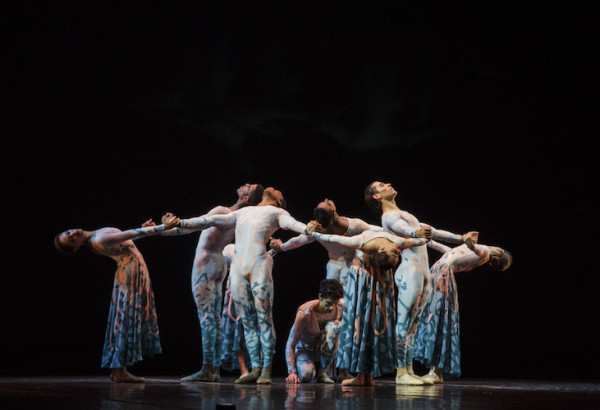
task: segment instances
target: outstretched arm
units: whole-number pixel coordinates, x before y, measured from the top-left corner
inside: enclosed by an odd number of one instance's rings
[[[286,357],[288,372],[288,376],[285,380],[289,383],[300,383],[300,380],[296,372],[296,359],[295,348],[299,341],[305,326],[305,316],[303,312],[299,311],[296,316],[295,321],[290,331],[286,346]]]
[[[356,231],[361,232],[367,231],[368,230],[372,231],[379,232],[384,230],[383,227],[369,224],[362,220],[358,218],[352,218],[353,227],[354,227]]]
[[[405,237],[420,238],[432,238],[432,233],[431,228],[427,225],[421,224],[421,228],[418,229],[411,227],[404,219],[400,218],[389,227],[391,231],[397,235],[401,235]]]
[[[296,220],[287,213],[287,211],[282,210],[278,217],[278,224],[281,229],[291,230],[298,233],[302,234],[306,234],[306,225]]]
[[[328,242],[340,244],[340,245],[352,248],[359,249],[363,246],[364,242],[362,235],[357,235],[349,237],[337,235],[319,233],[314,231],[309,234],[317,239],[322,240]]]
[[[315,239],[312,235],[302,234],[297,236],[290,239],[284,243],[280,245],[278,251],[287,251],[295,249],[315,241]]]
[[[462,235],[455,234],[448,231],[436,229],[432,227],[431,228],[433,239],[443,241],[449,243],[454,243],[458,244],[462,243],[466,243],[467,238],[472,238],[475,244],[477,242],[478,232],[472,231]]]
[[[428,244],[428,247],[437,251],[443,254],[451,250],[451,248],[445,245],[435,241],[431,240]]]
[[[197,231],[206,229],[213,226],[222,227],[230,227],[234,226],[236,222],[236,218],[237,214],[233,211],[232,213],[221,215],[203,216],[181,220],[180,228]]]
[[[147,236],[156,235],[166,230],[171,228],[180,222],[178,218],[173,216],[173,217],[166,219],[164,224],[153,226],[148,226],[140,228],[136,228],[124,231],[103,234],[101,239],[102,243],[108,245],[122,242],[128,240],[135,240]]]
[[[421,246],[426,244],[429,240],[430,239],[422,238],[410,238],[408,239],[399,237],[395,237],[393,241],[398,244],[401,248],[401,249],[405,249],[410,248],[416,246]]]

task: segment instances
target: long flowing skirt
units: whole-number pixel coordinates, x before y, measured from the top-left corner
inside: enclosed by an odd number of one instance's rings
[[[132,255],[119,261],[116,273],[109,312],[101,365],[105,368],[119,368],[132,365],[141,360],[162,352],[160,342],[154,298],[150,279],[147,268],[142,258]]]
[[[392,270],[379,272],[373,268],[365,265],[360,258],[355,257],[349,274],[344,297],[345,301],[341,324],[340,339],[337,361],[337,368],[347,369],[354,373],[369,373],[375,377],[395,371],[395,350],[394,337],[396,314],[393,275]]]
[[[460,377],[461,373],[460,366],[460,346],[458,293],[455,278],[451,269],[444,263],[438,261],[431,269],[431,281],[433,289],[423,313],[416,333],[415,350],[414,358],[428,366],[435,366],[443,370],[444,376],[449,378]]]

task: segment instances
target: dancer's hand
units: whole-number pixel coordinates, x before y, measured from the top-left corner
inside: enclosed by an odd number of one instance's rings
[[[424,238],[431,239],[432,237],[432,231],[431,227],[427,225],[423,225],[420,229],[416,230],[415,235],[416,238]]]
[[[320,233],[324,231],[324,230],[321,224],[315,220],[311,220],[307,225],[306,231],[308,235],[314,232],[318,232]]]
[[[475,231],[471,231],[461,236],[461,238],[463,242],[464,243],[471,248],[467,242],[468,241],[473,245],[477,244],[479,232]]]
[[[152,219],[150,219],[146,221],[140,226],[145,227],[151,227],[156,226],[155,222],[152,221]]]
[[[290,373],[286,378],[286,382],[289,383],[301,383],[301,382],[297,374],[295,373]]]
[[[170,229],[179,226],[181,222],[180,218],[176,217],[176,216],[169,212],[166,213],[166,214],[161,217],[161,222],[165,225],[165,229]]]
[[[271,236],[269,244],[270,248],[276,251],[277,252],[281,252],[281,246],[283,242],[279,239],[273,238]]]

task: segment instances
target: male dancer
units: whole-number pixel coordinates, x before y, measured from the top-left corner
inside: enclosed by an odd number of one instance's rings
[[[269,187],[264,190],[261,202],[257,205],[243,208],[225,215],[216,215],[182,220],[180,226],[187,229],[202,230],[213,226],[235,228],[235,252],[230,271],[232,297],[241,317],[247,347],[253,369],[250,373],[237,379],[235,383],[251,383],[266,384],[271,383],[271,366],[275,343],[275,332],[272,320],[273,287],[272,274],[273,259],[266,251],[266,243],[277,228],[290,229],[298,233],[305,233],[306,225],[295,220],[285,209],[285,199],[279,190]],[[261,347],[263,358],[260,357]]]
[[[271,248],[278,252],[292,250],[312,242],[317,241],[327,250],[329,259],[326,266],[327,273],[326,278],[338,280],[344,288],[348,280],[347,276],[353,260],[356,250],[352,248],[347,247],[334,243],[322,240],[310,235],[303,234],[290,239],[284,243],[278,239],[273,239],[270,243]],[[313,217],[323,228],[322,233],[346,236],[352,236],[357,235],[367,230],[378,231],[383,231],[382,227],[371,225],[358,218],[352,218],[340,216],[337,212],[335,204],[332,200],[326,198],[315,207],[313,211]]]
[[[184,382],[202,381],[207,382],[220,382],[220,370],[223,342],[223,334],[221,320],[222,285],[227,273],[228,267],[226,258],[223,254],[224,247],[234,241],[234,227],[214,226],[201,232],[196,250],[191,279],[192,291],[197,308],[202,333],[203,363],[202,368],[197,372],[180,380]],[[264,189],[262,185],[247,183],[237,189],[237,200],[231,207],[218,206],[209,211],[206,216],[228,214],[249,205],[255,205],[261,200]],[[162,235],[182,235],[196,232],[196,230],[176,228]]]
[[[298,308],[297,314],[286,345],[286,355],[288,370],[288,376],[285,380],[289,383],[309,383],[315,376],[318,383],[335,383],[326,373],[334,362],[338,351],[340,328],[340,322],[343,310],[343,299],[344,291],[338,280],[326,279],[320,282],[318,299],[306,302]],[[320,367],[316,371],[316,363],[320,363]]]
[[[414,337],[421,314],[428,299],[430,290],[428,257],[427,250],[423,247],[413,247],[402,251],[402,262],[397,269],[395,275],[395,281],[398,289],[396,335],[397,370],[396,384],[411,385],[431,384],[431,381],[424,380],[415,375],[412,367],[414,343]],[[367,205],[373,210],[382,214],[382,225],[384,229],[399,236],[407,238],[432,238],[446,242],[455,243],[463,243],[469,238],[475,242],[477,239],[476,232],[470,232],[461,236],[445,231],[435,229],[427,225],[422,225],[415,216],[406,211],[399,209],[395,201],[397,193],[389,183],[375,181],[367,186],[364,194]]]

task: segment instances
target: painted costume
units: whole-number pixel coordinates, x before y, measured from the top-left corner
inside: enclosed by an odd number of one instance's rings
[[[319,299],[305,302],[298,309],[297,314],[286,345],[286,356],[288,373],[297,373],[302,382],[310,382],[316,375],[316,363],[320,363],[320,368],[326,371],[331,368],[336,358],[338,347],[340,324],[343,308],[343,302],[341,298],[331,312],[318,313],[315,309],[319,303]]]
[[[398,292],[397,306],[396,339],[396,353],[397,367],[412,366],[415,334],[421,315],[429,297],[430,290],[428,256],[427,251],[424,247],[413,247],[402,251],[401,262],[396,271],[394,277]],[[414,215],[402,210],[389,211],[382,215],[382,225],[385,230],[399,236],[406,238],[414,238],[417,230],[423,226]],[[461,236],[445,231],[437,230],[432,227],[433,238],[448,242],[461,243]]]
[[[461,373],[460,364],[460,338],[458,293],[454,273],[461,271],[468,271],[487,262],[490,255],[488,247],[484,245],[475,245],[478,253],[473,252],[465,244],[452,249],[444,246],[446,253],[431,267],[431,275],[432,291],[422,315],[415,339],[415,358],[427,366],[434,366],[443,370],[444,377],[453,378],[460,377]]]

